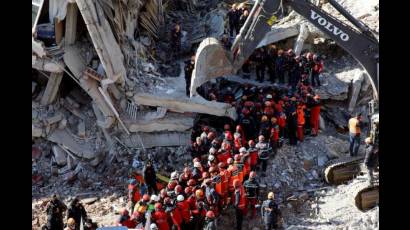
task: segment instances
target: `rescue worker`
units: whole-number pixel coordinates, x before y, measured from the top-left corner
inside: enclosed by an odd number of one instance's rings
[[[292,97],[286,109],[286,114],[287,128],[289,140],[290,145],[296,145],[297,143],[297,138],[296,134],[297,130],[297,121],[296,102],[296,98],[294,97]]]
[[[179,230],[183,229],[181,228],[183,220],[181,211],[180,210],[175,204],[172,204],[172,202],[170,198],[167,198],[167,201],[164,201],[166,209],[165,210],[165,211],[171,219],[172,221],[173,226],[170,228]]]
[[[183,221],[181,225],[181,228],[184,229],[190,229],[191,220],[192,216],[190,208],[190,205],[183,195],[178,195],[177,198],[176,206],[179,210],[181,214]]]
[[[172,48],[174,58],[175,58],[179,55],[180,51],[181,43],[181,39],[182,35],[180,25],[181,24],[177,23],[176,24],[174,28],[171,32],[171,50]]]
[[[138,185],[138,181],[134,179],[131,179],[129,184],[128,187],[128,199],[130,203],[130,212],[133,213],[135,205],[141,198],[140,190]]]
[[[146,223],[145,213],[147,212],[149,203],[150,201],[150,197],[148,194],[144,194],[144,195],[140,201],[136,204],[135,210],[132,215],[138,219],[138,221],[144,224]]]
[[[151,219],[157,225],[159,230],[170,230],[170,228],[168,222],[168,217],[161,204],[162,203],[156,203],[155,206],[155,212],[152,214]]]
[[[249,11],[246,9],[245,9],[239,19],[239,28],[240,28],[244,25],[246,21],[248,16],[249,16]]]
[[[117,226],[124,226],[131,229],[136,227],[136,223],[135,222],[131,220],[128,210],[125,208],[124,207],[120,213],[120,216],[118,220],[117,221]]]
[[[220,162],[219,164],[218,162],[219,174],[214,178],[213,179],[214,184],[215,182],[215,187],[216,191],[220,196],[220,208],[225,208],[228,203],[228,198],[229,198],[228,194],[229,182],[230,175],[229,171],[226,170],[226,165],[224,162]],[[220,176],[220,181],[219,179]]]
[[[361,113],[358,113],[356,116],[351,118],[348,123],[349,129],[349,138],[350,146],[349,148],[351,157],[357,156],[360,145],[361,125],[361,119],[362,121]]]
[[[297,136],[299,141],[302,142],[304,138],[304,131],[305,119],[305,115],[304,110],[306,107],[303,103],[299,103],[297,106],[297,111],[296,109],[297,117]]]
[[[87,218],[84,225],[84,230],[96,230],[98,227],[98,225],[91,220],[93,219]]]
[[[237,180],[239,181],[239,172],[237,166],[233,164],[234,162],[235,161],[231,158],[229,158],[228,161],[228,165],[229,165],[227,170],[229,175],[228,186],[228,190],[231,195],[234,191],[234,181]]]
[[[184,187],[188,186],[187,185],[188,180],[192,178],[192,173],[190,168],[189,167],[185,167],[182,174],[180,176],[179,180],[179,184]]]
[[[276,155],[278,147],[279,147],[279,138],[280,128],[278,124],[277,123],[277,118],[273,117],[271,119],[271,125],[270,140],[270,144],[272,148],[273,156],[273,157]]]
[[[232,198],[232,202],[235,208],[236,218],[236,228],[237,230],[241,230],[242,226],[243,216],[246,215],[246,205],[247,201],[246,200],[246,196],[244,188],[240,181],[236,178],[233,183],[234,183],[234,192]]]
[[[244,136],[249,139],[253,139],[255,136],[255,123],[254,119],[251,115],[251,113],[249,109],[247,108],[243,108],[245,109],[242,109],[239,119],[239,124],[240,122],[241,127],[243,127]],[[244,140],[246,140],[245,138]]]
[[[246,180],[247,179],[251,170],[249,152],[245,149],[247,148],[244,147],[240,148],[239,153],[241,160],[242,164],[243,162],[243,166],[244,180]]]
[[[203,229],[204,230],[217,230],[216,220],[215,219],[215,215],[213,211],[212,210],[208,210],[206,214],[205,225]]]
[[[194,162],[194,168],[192,174],[192,178],[196,180],[200,180],[202,177],[203,172],[205,172],[203,167],[200,162]]]
[[[314,56],[313,54],[313,58],[314,64],[312,70],[311,77],[312,75],[311,84],[313,87],[318,86],[320,87],[321,85],[319,78],[320,73],[322,73],[324,68],[323,62],[319,56],[315,54]]]
[[[258,150],[255,146],[255,142],[252,140],[251,140],[248,142],[249,148],[247,151],[249,152],[249,156],[250,160],[251,171],[256,171],[258,160]]]
[[[205,197],[210,210],[212,210],[216,213],[217,213],[218,215],[219,211],[218,207],[220,198],[218,193],[216,191],[211,179],[206,179],[205,182],[206,185],[205,190]]]
[[[242,159],[240,155],[239,154],[235,154],[234,157],[234,164],[238,169],[238,176],[239,176],[238,178],[241,183],[243,183],[244,179],[244,162],[243,164]]]
[[[244,79],[250,79],[251,69],[250,70],[251,66],[251,62],[250,59],[246,59],[242,66],[242,74]]]
[[[266,230],[277,229],[278,227],[278,219],[281,218],[281,214],[277,204],[275,203],[274,198],[274,194],[275,193],[271,192],[268,195],[268,199],[264,201],[263,202],[261,208],[261,214],[265,229]]]
[[[79,200],[78,196],[77,198],[76,196],[70,204],[67,211],[67,219],[73,218],[75,221],[75,228],[76,230],[80,229],[81,218],[84,222],[87,218],[87,214],[86,211],[84,207]]]
[[[240,30],[239,24],[239,20],[240,14],[237,8],[236,4],[233,4],[227,14],[229,23],[229,27],[230,37],[232,38],[234,37],[233,34],[235,30],[235,34],[238,35],[239,33],[239,28]]]
[[[374,181],[373,172],[376,167],[377,167],[378,163],[378,158],[379,150],[377,145],[375,145],[370,137],[367,137],[365,140],[366,146],[364,164],[366,165],[368,172],[368,178],[370,185],[373,185]]]
[[[143,170],[144,180],[148,188],[148,194],[150,194],[150,195],[154,193],[157,194],[158,192],[157,186],[156,183],[157,182],[156,173],[153,165],[151,160],[148,160]]]
[[[194,55],[192,56],[191,56],[190,60],[186,61],[185,63],[184,70],[184,74],[186,86],[186,94],[188,98],[190,95],[190,86],[192,74],[195,64],[195,55]]]
[[[245,189],[247,201],[250,206],[251,212],[251,217],[254,218],[256,214],[256,207],[255,207],[258,201],[259,193],[259,185],[257,181],[256,180],[256,172],[252,171],[250,174],[249,179],[245,181],[243,185]]]
[[[262,135],[260,135],[258,139],[259,142],[257,143],[255,147],[258,149],[258,158],[262,165],[262,176],[265,177],[266,167],[267,169],[267,164],[269,157],[269,156],[271,149],[268,142],[265,141],[265,137]]]
[[[75,220],[73,219],[75,218],[69,218],[67,221],[67,227],[63,230],[76,230],[76,226],[77,224]]]
[[[205,220],[206,212],[208,209],[204,199],[205,198],[204,193],[202,189],[198,189],[195,193],[196,200],[195,204],[195,208],[192,211],[192,213],[194,217],[193,223],[194,227],[194,229],[201,229],[203,225]]]
[[[67,208],[65,204],[59,200],[57,194],[54,194],[51,200],[48,204],[46,209],[47,217],[47,223],[46,225],[48,229],[52,229],[61,230],[64,228],[63,217],[63,213]]]
[[[313,98],[313,103],[311,108],[311,112],[310,121],[312,129],[312,135],[314,136],[318,135],[320,120],[320,108],[321,110],[320,101],[320,97],[319,95],[315,95]]]

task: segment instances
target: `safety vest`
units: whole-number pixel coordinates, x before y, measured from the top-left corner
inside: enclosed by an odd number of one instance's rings
[[[223,194],[223,190],[222,179],[220,174],[216,175],[211,178],[212,181],[215,185],[215,189],[218,194],[222,196]]]
[[[250,164],[251,160],[250,161],[250,156],[247,156],[243,164],[244,165],[243,169],[244,173],[244,176],[250,175],[249,174],[251,170]]]
[[[140,200],[137,204],[136,211],[143,214],[145,213],[148,207],[148,206],[145,202],[141,201]]]
[[[239,179],[241,183],[243,182],[244,174],[244,164],[239,162],[234,162],[234,166],[235,164],[238,169],[239,174],[237,175],[239,175]]]
[[[304,108],[304,106],[298,106],[297,111],[297,121],[298,125],[304,125],[305,123],[305,115],[303,110]]]
[[[217,158],[219,162],[224,162],[222,163],[227,164],[227,160],[231,157],[231,155],[229,151],[224,151],[226,152],[219,153],[217,156]]]
[[[258,149],[250,147],[248,150],[249,153],[250,163],[251,166],[255,166],[257,164],[258,156]]]
[[[241,138],[235,138],[234,141],[234,147],[238,152],[239,150],[242,146],[242,142]]]
[[[169,230],[170,228],[168,224],[168,215],[163,211],[155,211],[153,215],[154,220],[157,225],[159,230]]]
[[[230,176],[228,182],[228,187],[230,191],[233,191],[234,189],[233,181],[237,179],[239,179],[239,173],[238,169],[236,165],[230,165],[227,170],[229,172]]]
[[[271,136],[272,140],[276,142],[277,141],[279,140],[279,126],[277,125],[273,125],[272,129],[271,130]]]
[[[239,201],[238,208],[243,210],[244,209],[246,208],[246,194],[243,186],[241,185],[239,189],[240,195],[240,199]],[[235,193],[238,189],[236,189],[232,196],[232,201],[234,202],[232,202],[234,205],[235,201],[235,197],[236,199]]]

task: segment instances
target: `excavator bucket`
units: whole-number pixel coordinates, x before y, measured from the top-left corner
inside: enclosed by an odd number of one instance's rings
[[[200,44],[197,50],[194,69],[191,78],[190,93],[190,97],[197,95],[197,88],[206,82],[210,80],[233,72],[232,64],[228,56],[228,53],[223,47],[217,39],[213,38],[205,38]]]

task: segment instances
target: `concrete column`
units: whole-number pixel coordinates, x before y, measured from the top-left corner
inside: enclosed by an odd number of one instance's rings
[[[51,73],[49,78],[48,81],[44,94],[42,95],[41,102],[42,105],[46,105],[50,104],[55,100],[61,81],[63,77],[64,72],[59,72],[61,73]]]
[[[65,33],[65,41],[66,45],[71,45],[75,43],[76,37],[77,24],[78,10],[76,3],[69,3],[67,6],[66,24]]]
[[[299,34],[295,43],[294,50],[294,51],[296,55],[300,55],[301,52],[303,48],[304,42],[308,36],[308,31],[309,33],[307,26],[305,24],[301,24],[299,30]]]

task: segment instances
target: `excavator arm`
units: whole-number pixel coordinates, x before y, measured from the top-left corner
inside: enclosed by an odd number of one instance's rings
[[[272,25],[277,22],[283,5],[287,5],[309,21],[332,39],[354,57],[363,67],[368,73],[373,90],[375,100],[378,101],[378,56],[379,54],[378,41],[368,27],[353,17],[334,0],[329,0],[329,3],[333,6],[354,25],[358,28],[355,29],[332,16],[307,0],[257,0],[254,5],[245,23],[242,27],[239,34],[236,38],[230,51],[226,52],[216,39],[208,38],[201,43],[197,51],[195,67],[191,81],[191,96],[196,95],[196,88],[211,79],[229,74],[235,74],[249,57],[264,37],[271,29]]]

